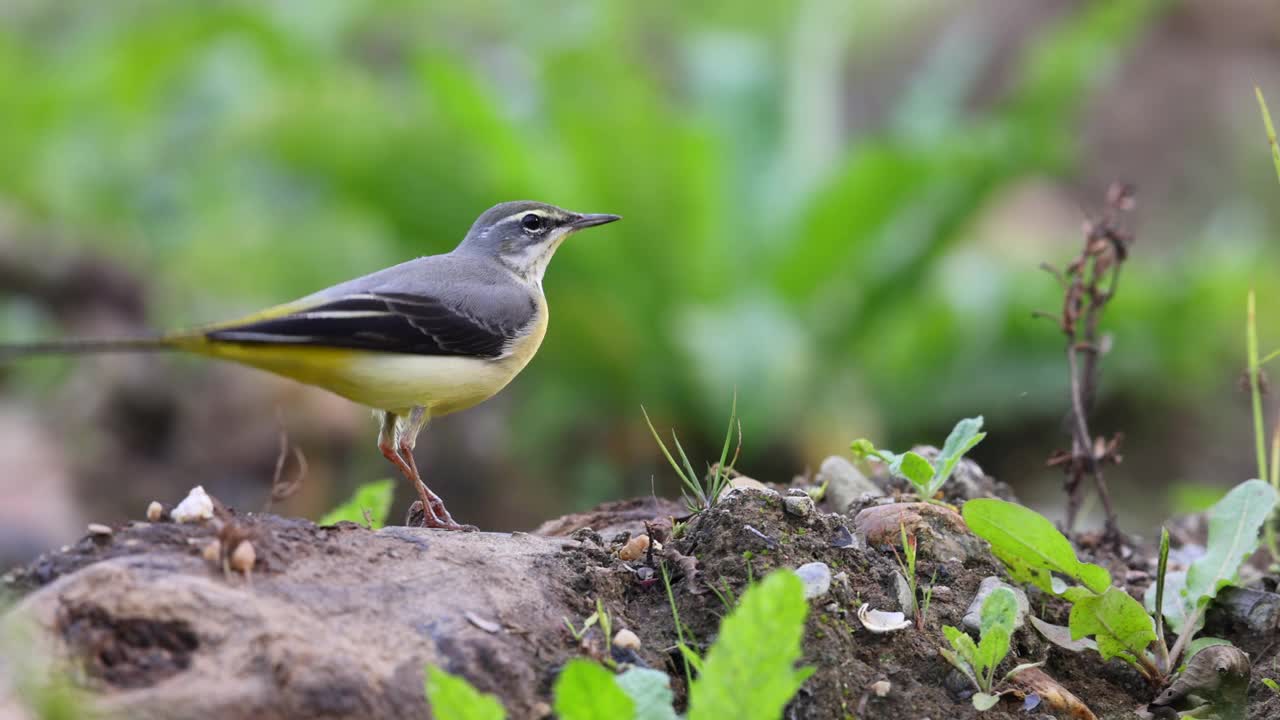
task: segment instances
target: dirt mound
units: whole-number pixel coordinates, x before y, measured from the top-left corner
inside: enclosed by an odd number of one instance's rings
[[[210,526],[137,523],[48,555],[6,578],[6,585],[22,597],[6,621],[35,623],[38,652],[75,666],[102,709],[130,717],[296,718],[429,717],[422,686],[423,665],[434,663],[501,697],[513,718],[550,716],[550,688],[563,663],[582,654],[601,656],[607,651],[598,625],[576,641],[564,621],[579,624],[602,603],[614,629],[630,628],[643,642],[636,651],[614,649],[616,659],[666,670],[681,697],[685,674],[672,605],[688,642],[701,652],[714,642],[718,624],[750,581],[774,570],[820,563],[804,643],[805,663],[818,669],[788,708],[788,718],[976,718],[963,683],[939,654],[941,624],[958,626],[984,578],[1002,573],[995,560],[949,508],[866,496],[838,515],[813,507],[807,496],[738,490],[712,510],[684,519],[675,503],[647,499],[610,504],[544,525],[544,535],[443,532],[399,527],[370,531],[347,522],[330,528],[270,515],[237,516],[238,530],[254,543],[258,558],[250,577],[229,574],[202,554],[216,534]],[[1044,669],[1103,717],[1125,717],[1155,694],[1126,665],[1063,652],[1047,644],[1027,626],[1015,633],[1011,663],[1049,659]],[[858,622],[857,608],[901,609],[894,551],[900,522],[920,540],[919,582],[933,587],[924,627],[876,635]],[[1273,661],[1271,638],[1218,620],[1215,629],[1255,653],[1254,668]],[[1141,582],[1149,561],[1139,553],[1101,557],[1120,576]],[[1006,700],[984,718],[1049,717],[1046,704],[1025,713],[1020,702]],[[1255,681],[1253,718],[1267,717],[1269,691]],[[1053,617],[1054,607],[1033,595],[1036,611]],[[884,694],[870,690],[879,681],[889,682]]]

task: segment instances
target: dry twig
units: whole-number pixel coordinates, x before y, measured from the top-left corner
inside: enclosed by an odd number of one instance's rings
[[[1122,457],[1119,451],[1124,435],[1117,433],[1109,438],[1092,435],[1088,422],[1096,401],[1101,356],[1110,349],[1110,336],[1099,336],[1098,327],[1103,311],[1117,291],[1121,267],[1128,256],[1134,237],[1124,225],[1122,217],[1134,207],[1133,187],[1114,182],[1108,191],[1104,210],[1100,218],[1085,222],[1082,252],[1062,270],[1046,265],[1041,267],[1053,275],[1063,288],[1064,298],[1060,314],[1037,312],[1036,316],[1054,319],[1066,337],[1066,354],[1069,377],[1071,406],[1069,414],[1071,449],[1055,451],[1048,459],[1048,466],[1062,467],[1068,500],[1066,521],[1068,530],[1074,526],[1083,498],[1083,479],[1091,477],[1105,508],[1107,534],[1117,533],[1116,516],[1104,478],[1103,465],[1120,463]]]

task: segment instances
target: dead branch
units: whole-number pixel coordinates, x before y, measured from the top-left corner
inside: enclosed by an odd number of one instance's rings
[[[1064,293],[1061,314],[1037,312],[1035,316],[1053,319],[1066,337],[1065,347],[1070,389],[1069,429],[1072,449],[1054,451],[1046,463],[1064,471],[1064,488],[1068,497],[1066,525],[1073,529],[1083,498],[1084,479],[1091,477],[1105,508],[1107,534],[1117,533],[1116,516],[1104,478],[1103,466],[1118,463],[1122,460],[1119,449],[1124,435],[1117,433],[1110,438],[1092,435],[1088,422],[1097,398],[1101,356],[1110,349],[1110,337],[1099,335],[1099,323],[1106,306],[1117,292],[1121,268],[1127,257],[1135,236],[1123,225],[1124,215],[1134,208],[1133,187],[1114,182],[1108,190],[1102,217],[1084,223],[1082,252],[1062,270],[1046,265],[1041,265],[1060,282]]]

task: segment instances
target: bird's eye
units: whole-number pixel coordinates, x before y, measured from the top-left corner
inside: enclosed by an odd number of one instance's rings
[[[521,220],[521,225],[526,231],[533,232],[537,232],[543,229],[543,218],[535,213],[530,213],[523,216]]]

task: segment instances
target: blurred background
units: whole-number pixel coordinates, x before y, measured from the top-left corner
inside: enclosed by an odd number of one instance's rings
[[[677,428],[695,463],[717,454],[735,387],[744,438],[739,470],[764,481],[787,482],[864,435],[889,448],[941,442],[956,418],[983,413],[990,435],[972,456],[1037,509],[1059,517],[1061,476],[1043,461],[1065,443],[1066,374],[1061,333],[1031,312],[1060,307],[1059,287],[1038,265],[1068,261],[1113,179],[1137,184],[1137,245],[1103,325],[1111,335],[1094,432],[1125,432],[1124,463],[1109,473],[1125,529],[1148,533],[1167,513],[1194,508],[1254,472],[1247,395],[1240,391],[1246,291],[1258,289],[1263,352],[1280,342],[1280,196],[1252,89],[1256,83],[1280,106],[1280,4],[1259,2],[916,0],[478,2],[436,3],[341,0],[206,2],[0,0],[0,339],[128,334],[226,319],[411,257],[451,250],[480,211],[504,199],[535,198],[581,211],[621,213],[626,221],[576,238],[560,250],[544,282],[553,312],[548,338],[531,366],[493,402],[434,422],[418,445],[425,476],[459,519],[490,529],[523,529],[603,500],[677,491],[640,415],[644,405],[660,429]],[[310,465],[300,492],[275,510],[316,518],[361,482],[389,475],[369,412],[335,397],[251,370],[171,356],[115,356],[0,367],[0,557],[11,563],[79,536],[85,523],[140,519],[149,500],[174,502],[196,483],[238,509],[260,509],[268,496],[282,428]],[[412,494],[402,485],[393,517],[400,517]]]

